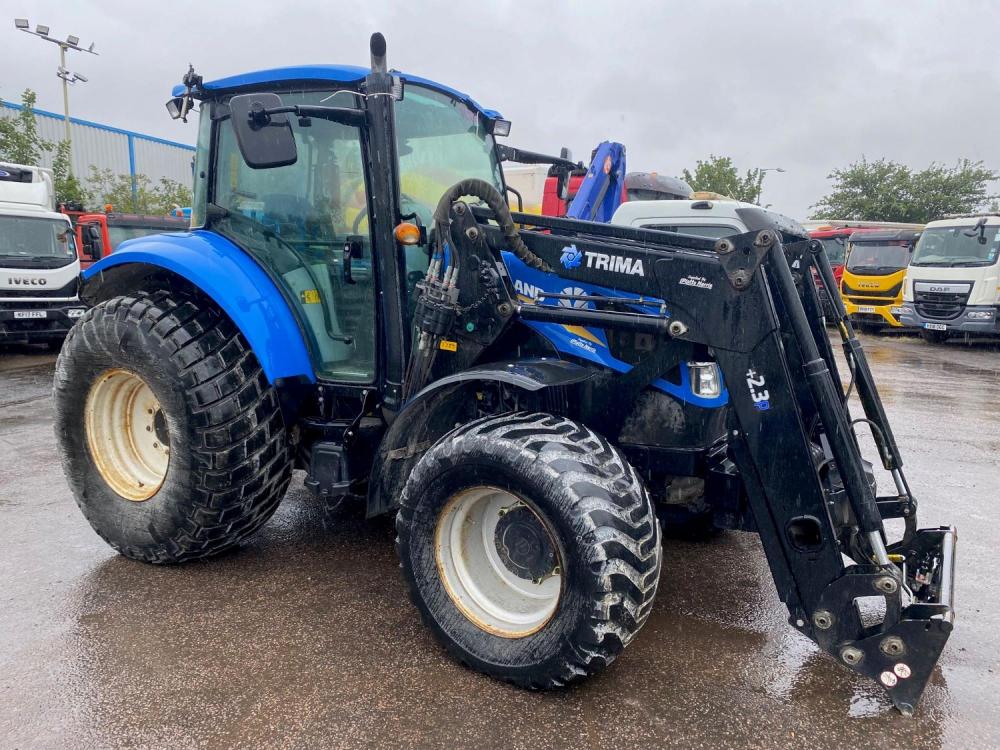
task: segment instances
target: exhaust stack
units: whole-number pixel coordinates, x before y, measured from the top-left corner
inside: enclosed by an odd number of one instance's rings
[[[386,52],[387,47],[385,38],[381,33],[375,32],[370,39],[371,67],[372,73],[387,73]]]

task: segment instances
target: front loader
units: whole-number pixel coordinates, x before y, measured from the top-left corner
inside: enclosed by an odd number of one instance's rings
[[[509,212],[495,138],[510,129],[498,113],[441,84],[386,69],[384,38],[374,35],[371,69],[315,65],[264,71],[205,82],[191,70],[168,107],[185,119],[201,103],[192,232],[132,240],[87,271],[84,293],[94,306],[72,331],[56,366],[57,435],[67,476],[84,515],[104,539],[128,558],[167,564],[204,557],[236,545],[263,525],[279,503],[295,466],[306,471],[305,483],[324,503],[363,503],[369,516],[395,512],[402,569],[417,609],[450,653],[473,668],[524,687],[552,689],[605,669],[643,627],[661,583],[661,506],[686,503],[708,511],[719,526],[758,532],[790,624],[847,667],[878,681],[901,712],[912,713],[952,628],[955,530],[917,528],[915,500],[867,361],[841,305],[835,311],[852,385],[843,388],[812,279],[814,270],[836,301],[834,277],[821,245],[761,210],[750,233],[717,240]],[[880,497],[853,430],[859,422],[871,428],[895,492]],[[887,539],[886,519],[903,519],[901,539]],[[865,416],[851,416],[850,391],[856,390]]]

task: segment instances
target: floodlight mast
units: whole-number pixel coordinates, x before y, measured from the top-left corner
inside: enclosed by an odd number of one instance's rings
[[[56,75],[62,80],[64,111],[65,139],[71,145],[71,138],[68,85],[78,81],[86,83],[88,79],[80,74],[68,71],[66,67],[66,51],[70,49],[97,55],[92,42],[88,49],[79,46],[80,38],[73,35],[68,35],[65,41],[50,36],[50,27],[42,24],[37,24],[35,30],[31,31],[28,19],[15,17],[14,21],[16,29],[35,36],[58,45],[60,52],[60,64]]]

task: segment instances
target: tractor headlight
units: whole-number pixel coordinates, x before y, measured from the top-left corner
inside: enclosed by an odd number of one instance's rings
[[[688,367],[692,391],[696,395],[703,398],[715,398],[721,395],[722,382],[721,373],[717,364],[713,362],[689,362]]]
[[[985,311],[969,311],[966,317],[970,320],[992,320],[994,316],[994,311],[990,310]]]

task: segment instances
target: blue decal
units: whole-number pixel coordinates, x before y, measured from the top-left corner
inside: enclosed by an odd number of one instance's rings
[[[621,298],[635,298],[635,304],[628,305],[635,311],[650,315],[670,316],[665,303],[658,298],[642,297],[630,292],[578,281],[571,282],[553,273],[546,273],[530,268],[509,252],[504,251],[503,259],[518,295],[544,305],[562,304],[576,306],[593,304],[578,300],[537,300],[538,296],[547,293],[561,293],[581,296],[585,294]],[[603,330],[599,328],[585,328],[535,321],[524,321],[526,325],[548,340],[561,355],[568,355],[600,365],[616,372],[625,373],[632,369],[631,365],[614,357],[611,353]],[[681,367],[679,384],[660,378],[653,381],[650,386],[681,401],[704,408],[718,408],[728,404],[728,391],[724,382],[720,396],[713,398],[701,397],[693,392],[688,367]],[[566,266],[566,255],[580,252],[574,245],[564,248],[562,263]]]
[[[574,245],[564,247],[560,260],[563,266],[567,269],[571,269],[579,267],[581,265],[583,256],[580,250]]]
[[[770,406],[769,401],[765,400],[763,401],[759,401],[755,403],[755,406],[758,410],[763,411],[769,410]]]

